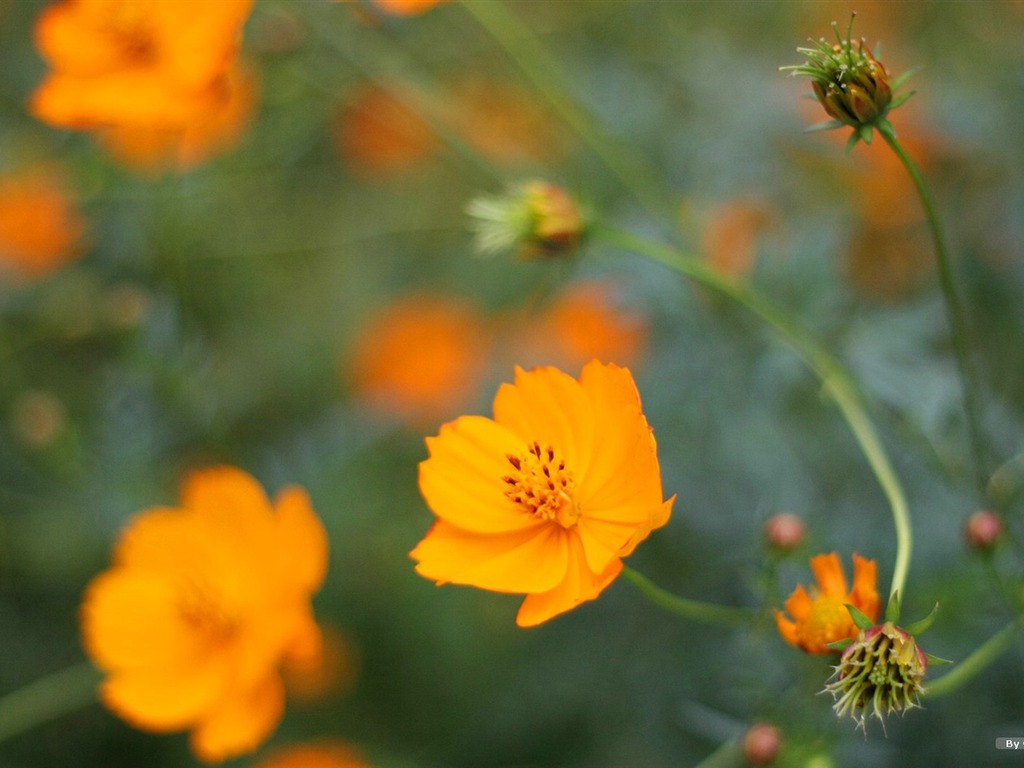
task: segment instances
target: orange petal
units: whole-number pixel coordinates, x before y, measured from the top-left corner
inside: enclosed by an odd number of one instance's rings
[[[35,44],[41,55],[54,69],[85,75],[102,72],[124,61],[124,49],[117,46],[114,39],[105,34],[92,23],[88,12],[79,4],[66,2],[52,4],[43,9],[37,20],[34,31]]]
[[[152,508],[134,516],[122,533],[115,548],[114,562],[126,567],[174,573],[204,570],[214,555],[208,542],[180,509],[168,508]]]
[[[237,692],[219,703],[198,725],[192,732],[190,743],[195,754],[204,762],[218,762],[253,750],[268,738],[279,722],[283,714],[285,701],[283,684],[279,675],[275,673],[269,675],[254,688]]]
[[[166,575],[147,571],[114,568],[96,577],[87,588],[81,610],[81,625],[84,645],[93,662],[107,671],[145,667],[167,667],[200,662],[211,650],[204,635],[184,621],[178,605],[180,585]]]
[[[222,695],[227,683],[226,669],[219,658],[206,663],[156,669],[140,669],[114,673],[100,685],[100,696],[106,706],[132,725],[141,729],[162,732],[179,730],[190,726],[207,713]]]
[[[551,589],[565,577],[568,559],[567,532],[560,525],[549,523],[524,531],[490,535],[467,532],[439,520],[410,554],[417,563],[417,572],[440,583],[450,582],[503,592],[543,592]]]
[[[313,510],[308,495],[305,490],[297,486],[290,486],[280,491],[275,500],[276,542],[287,578],[311,593],[319,589],[325,578],[328,566],[328,539],[322,523]]]
[[[802,585],[798,585],[784,604],[786,611],[798,622],[802,622],[806,620],[811,616],[813,609],[813,602]]]
[[[438,436],[427,440],[431,457],[419,465],[419,483],[422,494],[435,515],[467,531],[490,534],[516,531],[536,527],[539,521],[522,511],[503,494],[507,486],[502,479],[514,471],[506,456],[522,454],[526,448],[525,442],[503,427],[488,419],[476,416],[466,416],[443,426]]]
[[[774,612],[778,630],[782,638],[789,644],[796,646],[800,645],[797,627],[796,623],[788,619],[781,611],[775,610]]]
[[[577,537],[571,537],[569,565],[564,578],[554,589],[543,593],[527,595],[518,612],[516,621],[517,625],[524,627],[537,625],[555,616],[570,610],[583,602],[595,599],[603,589],[617,577],[622,569],[622,561],[617,559],[611,562],[601,575],[594,574],[587,566],[581,543]]]
[[[810,563],[812,571],[822,594],[828,596],[845,598],[847,594],[847,587],[842,565],[837,553],[833,552],[828,554],[822,554],[811,558]]]
[[[578,474],[588,464],[595,440],[594,415],[591,411],[590,402],[575,379],[554,367],[541,367],[528,372],[516,367],[515,385],[503,384],[499,389],[493,404],[495,421],[511,430],[528,444],[536,441],[542,445],[551,445],[564,455],[568,467]]]
[[[228,67],[229,61],[236,53],[240,44],[242,27],[252,9],[253,0],[218,0],[214,2],[197,4],[184,13],[179,2],[165,3],[157,19],[169,56],[168,67],[174,78],[190,89],[204,89]]]
[[[877,578],[877,566],[875,562],[861,557],[856,552],[853,556],[854,567],[853,588],[850,599],[853,604],[873,621],[877,620],[880,607],[880,598],[876,588]]]

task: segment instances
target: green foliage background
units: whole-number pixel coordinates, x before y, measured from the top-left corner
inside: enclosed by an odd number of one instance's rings
[[[236,150],[186,175],[149,179],[114,166],[87,137],[48,128],[28,117],[24,104],[45,69],[31,45],[31,26],[43,3],[5,0],[0,12],[0,169],[55,158],[68,165],[92,228],[85,258],[41,283],[0,289],[0,696],[82,659],[75,616],[83,585],[105,566],[116,533],[134,511],[175,501],[184,470],[221,461],[243,467],[272,491],[290,482],[306,486],[331,535],[331,571],[316,604],[319,617],[346,630],[361,658],[355,690],[315,707],[289,709],[273,745],[332,735],[352,741],[381,768],[605,768],[695,765],[758,720],[775,721],[786,735],[778,765],[977,766],[1017,764],[1018,756],[993,749],[996,736],[1024,736],[1024,678],[1020,643],[968,686],[863,736],[817,695],[831,669],[783,644],[768,614],[751,632],[704,628],[660,612],[622,581],[596,601],[530,632],[513,626],[516,598],[432,584],[416,576],[407,556],[432,519],[415,486],[424,433],[375,420],[347,393],[338,363],[373,312],[407,289],[428,287],[470,296],[492,312],[523,305],[538,286],[566,280],[564,266],[473,258],[462,209],[466,199],[538,175],[580,191],[607,220],[695,248],[694,219],[679,225],[682,200],[707,204],[755,194],[774,212],[751,281],[821,338],[855,372],[908,492],[916,535],[904,615],[916,619],[940,602],[940,619],[923,640],[927,651],[960,660],[1021,610],[1021,451],[1024,432],[1024,265],[1024,142],[1024,7],[1018,1],[862,3],[856,30],[872,43],[884,32],[882,59],[893,72],[924,64],[911,83],[919,93],[892,118],[902,138],[924,133],[941,141],[928,171],[951,237],[981,385],[991,471],[1008,460],[1009,492],[983,498],[973,488],[958,388],[938,286],[930,276],[897,299],[882,299],[851,284],[844,266],[856,229],[849,178],[882,143],[852,152],[801,132],[815,117],[798,102],[807,87],[776,70],[797,60],[794,48],[852,8],[814,2],[509,2],[508,9],[532,29],[561,67],[570,90],[664,205],[652,216],[582,138],[553,113],[552,130],[568,148],[554,165],[492,166],[455,141],[408,175],[369,179],[352,172],[331,146],[334,115],[368,79],[410,93],[423,105],[447,103],[446,84],[459,72],[527,86],[515,63],[460,4],[442,5],[419,17],[361,23],[348,4],[259,1],[246,30],[245,51],[256,60],[264,93],[257,118]],[[641,546],[629,563],[677,594],[730,604],[777,605],[798,581],[808,582],[806,556],[833,550],[876,558],[883,591],[890,577],[895,542],[886,503],[843,421],[798,359],[749,314],[636,257],[595,242],[580,255],[572,276],[613,275],[626,287],[627,304],[650,317],[653,337],[636,377],[658,440],[666,494],[679,493],[672,521]],[[0,768],[194,765],[183,736],[141,735],[93,704],[0,743]],[[36,449],[19,442],[8,417],[25,390],[45,390],[61,401],[67,420],[54,442]],[[807,519],[810,540],[770,586],[759,531],[768,514],[794,510]],[[987,504],[1006,514],[1010,538],[989,563],[965,550],[961,528],[966,515]],[[110,321],[108,307],[126,287],[144,299],[144,319],[128,329]],[[511,360],[480,391],[476,410],[486,414],[495,384],[511,377]],[[299,34],[293,49],[275,51],[270,35],[284,23]]]

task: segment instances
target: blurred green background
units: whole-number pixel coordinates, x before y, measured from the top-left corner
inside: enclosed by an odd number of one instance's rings
[[[849,365],[868,400],[910,499],[916,538],[904,615],[916,620],[939,601],[942,613],[923,646],[938,656],[961,659],[1021,610],[1021,442],[1024,434],[1024,141],[1024,5],[1020,2],[509,2],[506,9],[530,28],[561,69],[567,98],[587,111],[642,188],[640,200],[461,4],[444,4],[409,19],[387,16],[371,4],[257,1],[242,46],[261,83],[259,104],[237,146],[186,173],[143,174],[115,163],[89,136],[48,128],[27,115],[25,103],[45,71],[30,38],[41,1],[0,0],[0,176],[32,164],[60,163],[88,230],[80,259],[38,280],[6,280],[0,294],[0,696],[83,659],[75,616],[84,584],[106,566],[117,531],[139,509],[173,502],[188,468],[227,462],[252,472],[271,492],[291,482],[306,486],[331,535],[331,571],[315,603],[319,618],[347,638],[351,684],[315,704],[290,705],[273,745],[332,735],[354,743],[380,768],[654,768],[695,765],[758,720],[774,721],[785,734],[779,766],[979,766],[1018,765],[1020,756],[994,749],[996,736],[1024,736],[1024,668],[1019,645],[964,689],[861,735],[817,694],[830,672],[826,659],[806,657],[781,641],[768,615],[752,632],[704,628],[660,612],[623,581],[572,613],[527,632],[513,625],[518,599],[465,588],[437,588],[415,574],[407,554],[432,522],[415,484],[426,436],[460,412],[489,413],[490,398],[515,365],[561,361],[514,358],[508,336],[493,341],[471,398],[460,409],[409,422],[370,406],[352,382],[351,355],[391,302],[414,291],[469,300],[491,324],[541,313],[563,287],[587,280],[613,281],[617,306],[647,330],[632,365],[658,445],[666,494],[679,494],[672,518],[628,562],[677,594],[730,604],[778,606],[797,582],[809,582],[806,556],[834,550],[877,559],[881,591],[890,580],[895,538],[885,500],[840,415],[799,360],[748,313],[640,258],[594,242],[570,264],[474,257],[463,211],[466,200],[526,178],[542,177],[577,192],[608,221],[725,261],[808,327]],[[956,372],[924,223],[912,191],[880,142],[844,154],[842,138],[801,132],[825,116],[778,67],[799,62],[794,48],[851,12],[892,73],[923,65],[911,82],[917,94],[891,118],[932,182],[953,246],[958,287],[967,305],[991,471],[1007,461],[999,494],[985,498],[974,492]],[[195,765],[183,737],[139,734],[94,704],[0,743],[0,768]],[[370,88],[392,94],[423,123],[383,160],[360,156],[345,128]],[[767,588],[762,523],[781,510],[805,517],[809,541],[779,569],[778,589]],[[988,561],[967,550],[961,530],[966,515],[986,504],[1007,515],[1009,539]],[[386,111],[385,127],[417,120]]]

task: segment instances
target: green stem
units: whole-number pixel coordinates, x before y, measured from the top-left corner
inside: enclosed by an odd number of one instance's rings
[[[987,478],[985,450],[982,437],[974,377],[971,362],[966,319],[955,285],[948,246],[935,203],[929,187],[917,165],[899,142],[892,127],[886,121],[878,125],[878,131],[898,158],[913,181],[925,212],[933,241],[941,289],[943,294],[947,318],[950,327],[951,339],[961,381],[962,399],[972,451],[975,479],[979,493],[984,495]]]
[[[625,146],[611,139],[584,108],[569,95],[570,90],[558,64],[531,29],[506,7],[504,3],[493,0],[463,0],[462,6],[506,52],[531,84],[550,104],[570,128],[580,137],[623,184],[648,212],[659,217],[670,208],[663,194],[652,187],[650,180],[659,177],[653,168],[648,168]]]
[[[758,316],[774,329],[820,379],[824,390],[830,394],[846,421],[889,503],[896,534],[896,552],[890,595],[899,592],[902,598],[912,550],[912,533],[907,502],[899,480],[852,381],[837,359],[812,336],[785,313],[752,289],[721,277],[700,260],[671,248],[607,226],[598,225],[591,231],[594,237],[647,257],[684,275],[730,298]]]
[[[753,617],[753,612],[747,609],[713,604],[681,597],[668,592],[655,584],[645,576],[625,565],[621,574],[628,580],[646,597],[654,603],[672,613],[697,622],[716,626],[733,627],[749,622]]]
[[[1012,646],[1021,627],[1021,621],[1015,620],[994,635],[948,673],[926,687],[923,696],[927,698],[934,698],[946,695],[957,690],[986,668],[1000,655]]]
[[[96,698],[95,688],[100,675],[90,663],[80,663],[65,669],[52,673],[0,698],[0,742],[95,702]]]
[[[723,743],[696,766],[696,768],[741,768],[747,764],[737,743],[733,741],[728,741]]]

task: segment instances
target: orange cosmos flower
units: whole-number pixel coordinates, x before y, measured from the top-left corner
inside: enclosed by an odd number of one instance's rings
[[[354,392],[374,411],[414,423],[435,425],[442,419],[449,418],[474,395],[482,375],[487,345],[487,334],[483,327],[483,317],[473,305],[456,297],[421,293],[401,298],[366,324],[349,357],[349,378]]]
[[[370,86],[358,93],[353,101],[344,107],[338,116],[334,132],[334,141],[337,152],[354,170],[367,176],[403,171],[428,157],[439,145],[438,137],[424,119],[395,95],[380,87]]]
[[[253,768],[369,768],[369,765],[344,743],[333,740],[326,740],[322,742],[288,747],[279,749],[263,760],[257,763]]]
[[[9,269],[19,277],[38,278],[53,271],[79,254],[87,225],[74,206],[59,172],[53,167],[39,167],[0,178],[0,269]]]
[[[520,359],[539,364],[551,364],[566,368],[578,368],[592,358],[614,360],[625,366],[634,365],[639,359],[646,343],[647,329],[646,319],[639,314],[623,309],[618,305],[614,283],[594,280],[575,284],[562,292],[535,319],[516,319],[516,351]]]
[[[874,622],[877,618],[881,601],[876,590],[876,563],[853,554],[854,572],[853,589],[848,592],[846,578],[838,555],[834,552],[815,556],[809,561],[818,586],[808,591],[800,584],[785,602],[785,608],[792,620],[781,611],[775,611],[778,630],[785,641],[809,653],[822,654],[833,653],[828,644],[857,636],[858,630],[845,606],[850,603]]]
[[[491,591],[526,594],[517,616],[519,626],[536,625],[597,596],[621,572],[622,560],[654,529],[667,524],[674,497],[664,502],[654,436],[641,410],[640,399],[629,370],[593,360],[584,367],[578,380],[554,368],[516,369],[515,384],[502,384],[494,400],[494,419],[466,415],[442,427],[439,435],[426,441],[430,457],[420,464],[419,487],[437,521],[411,554],[419,574],[438,582],[471,585]]]
[[[95,664],[108,674],[99,691],[104,703],[133,726],[158,733],[190,729],[192,750],[202,759],[213,763],[253,749],[270,735],[283,713],[284,691],[278,667],[285,659],[318,655],[322,641],[309,601],[324,579],[327,565],[327,538],[305,492],[296,486],[283,489],[272,505],[256,480],[238,469],[223,467],[193,473],[183,486],[181,507],[150,509],[135,517],[116,545],[113,566],[93,580],[86,591],[81,612],[84,647]]]
[[[250,69],[236,64],[210,92],[204,111],[198,111],[188,124],[181,126],[115,126],[99,130],[97,136],[100,143],[116,160],[129,167],[154,175],[166,169],[185,171],[199,165],[211,157],[234,146],[249,123],[256,104],[258,87],[257,79]]]
[[[251,10],[253,0],[223,0],[195,3],[184,0],[70,0],[47,7],[38,19],[35,31],[37,49],[52,69],[31,98],[31,110],[39,119],[64,128],[85,129],[113,125],[181,128],[206,111],[238,49],[242,27]]]

